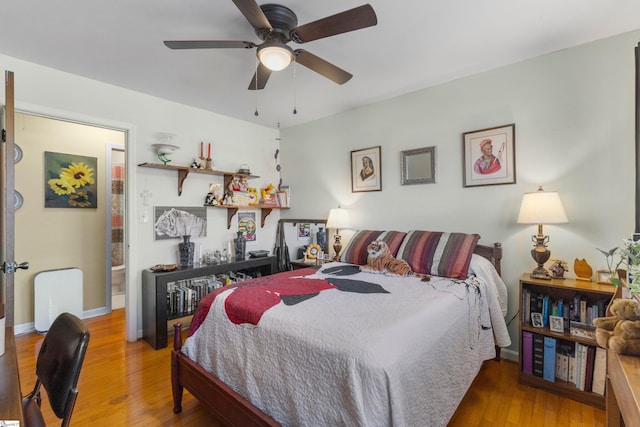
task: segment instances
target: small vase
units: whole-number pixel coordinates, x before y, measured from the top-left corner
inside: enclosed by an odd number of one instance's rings
[[[245,261],[246,241],[246,237],[244,236],[244,232],[238,231],[237,233],[237,237],[234,242],[235,248],[235,261]]]
[[[192,268],[194,263],[195,243],[190,241],[190,235],[183,235],[183,242],[178,244],[179,248],[180,266],[184,268]]]
[[[321,248],[324,253],[328,253],[327,248],[327,238],[326,231],[321,227],[320,227],[316,235],[317,243]]]

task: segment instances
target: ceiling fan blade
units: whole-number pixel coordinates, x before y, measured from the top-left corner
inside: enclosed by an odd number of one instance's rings
[[[259,90],[264,89],[269,78],[271,74],[271,70],[269,69],[261,63],[259,63],[258,67],[251,80],[250,84],[248,88],[250,90]]]
[[[371,5],[367,4],[306,24],[295,28],[291,33],[291,39],[299,43],[303,43],[372,26],[377,25],[377,17]]]
[[[338,84],[342,85],[351,79],[353,76],[349,73],[313,54],[302,49],[298,49],[294,51],[296,59],[295,60],[302,65],[331,80]]]
[[[245,17],[254,28],[263,29],[271,29],[272,27],[264,13],[260,7],[255,0],[233,0],[233,2],[238,8]]]
[[[257,46],[254,43],[246,41],[227,41],[205,40],[199,40],[195,41],[164,41],[164,44],[171,49],[198,49],[221,48],[253,48]]]

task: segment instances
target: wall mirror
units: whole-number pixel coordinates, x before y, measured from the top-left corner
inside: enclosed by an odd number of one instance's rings
[[[435,183],[435,146],[427,147],[403,151],[401,153],[401,184],[404,185],[418,184]]]

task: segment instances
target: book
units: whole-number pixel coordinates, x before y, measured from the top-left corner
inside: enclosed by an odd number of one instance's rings
[[[592,390],[593,372],[594,366],[595,350],[596,350],[594,346],[587,346],[586,349],[587,350],[585,370],[585,385],[584,390],[589,392]]]
[[[606,375],[607,353],[605,349],[600,347],[596,347],[593,373],[592,392],[600,395],[604,395],[605,391]]]
[[[523,345],[522,343],[523,355],[523,362],[522,369],[524,373],[531,375],[533,374],[533,333],[528,331],[523,331],[522,333]]]
[[[549,324],[549,318],[550,306],[549,308],[550,302],[550,297],[546,294],[543,298],[542,314],[543,318],[543,326],[548,328]]]
[[[556,359],[556,339],[552,337],[544,337],[543,368],[543,379],[551,382],[555,382],[555,378],[556,366],[555,367]]]
[[[578,389],[583,390],[581,387],[582,381],[582,349],[583,345],[579,343],[575,343],[575,384]]]
[[[563,349],[559,344],[556,348],[556,378],[562,381],[569,381],[569,356],[564,348]]]
[[[540,377],[543,377],[544,347],[544,336],[540,334],[534,333],[533,342],[533,375]]]
[[[575,350],[568,354],[568,382],[574,385],[576,384],[576,363]]]

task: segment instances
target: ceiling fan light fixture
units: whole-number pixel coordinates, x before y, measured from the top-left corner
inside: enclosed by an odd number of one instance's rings
[[[287,45],[280,43],[265,43],[257,49],[257,57],[264,66],[273,71],[280,71],[286,68],[293,60],[293,50]]]

